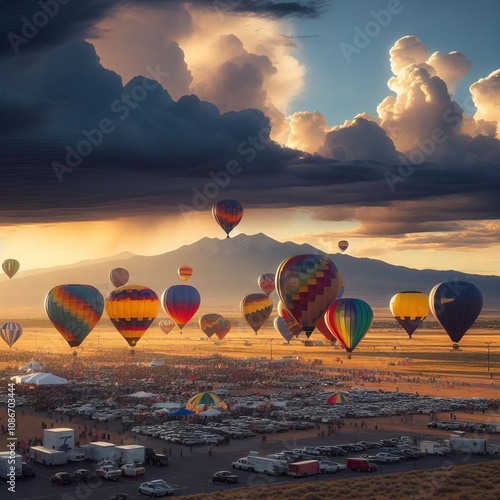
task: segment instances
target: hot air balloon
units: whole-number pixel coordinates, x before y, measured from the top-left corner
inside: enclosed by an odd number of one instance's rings
[[[79,346],[95,326],[101,317],[104,307],[104,300],[102,294],[94,287],[89,285],[71,284],[55,286],[50,290],[45,299],[45,309],[48,317],[52,323],[68,343],[70,347],[75,347]]]
[[[285,324],[288,329],[293,335],[297,337],[303,332],[302,328],[290,313],[283,305],[282,301],[280,299],[278,302],[278,306],[277,310],[278,314],[283,320]]]
[[[292,338],[293,340],[294,335],[288,328],[285,322],[281,316],[277,316],[274,320],[274,321],[273,325],[277,332],[281,334],[284,339],[289,343]]]
[[[184,281],[188,281],[190,277],[191,277],[193,273],[193,269],[189,266],[186,265],[182,266],[178,269],[178,274],[180,278]]]
[[[258,284],[262,290],[262,291],[268,295],[270,295],[275,288],[275,275],[271,273],[267,273],[259,276],[258,280]]]
[[[346,350],[350,354],[363,338],[369,329],[371,325],[373,317],[373,312],[371,308],[367,303],[360,299],[350,298],[342,298],[334,301],[327,310],[324,317],[325,323],[329,329]]]
[[[271,315],[273,308],[273,304],[270,298],[265,293],[254,293],[248,295],[243,298],[240,304],[240,311],[256,334],[263,324]]]
[[[229,239],[229,234],[239,223],[243,215],[243,206],[236,200],[227,199],[225,200],[221,200],[214,204],[212,211],[213,217],[220,226],[226,233]]]
[[[452,341],[458,346],[459,341],[475,321],[481,312],[483,301],[482,295],[478,288],[471,283],[464,281],[448,281],[436,285],[431,291],[429,295],[429,301],[430,309],[437,320],[447,333]]]
[[[349,399],[345,393],[341,392],[336,392],[331,395],[327,400],[327,404],[331,405],[336,404],[341,405],[350,404],[350,403]]]
[[[1,326],[0,331],[0,335],[3,340],[11,347],[21,336],[23,332],[23,328],[19,323],[15,322],[6,322]]]
[[[122,268],[118,267],[120,268],[115,268],[110,271],[109,278],[112,283],[115,287],[118,287],[126,285],[129,279],[129,273],[126,269]]]
[[[347,249],[349,245],[348,241],[344,240],[342,240],[338,242],[338,246],[341,251],[341,252],[345,252]]]
[[[339,290],[337,298],[342,298],[345,291],[344,282],[341,274],[339,272]]]
[[[199,323],[200,328],[207,336],[209,338],[214,334],[216,334],[220,341],[223,339],[229,331],[231,327],[231,323],[222,316],[218,314],[206,314],[200,318]]]
[[[298,255],[285,259],[279,266],[276,275],[276,285],[278,295],[284,306],[300,325],[308,337],[311,335],[319,320],[324,314],[332,302],[337,298],[340,287],[339,273],[335,265],[328,257],[319,255]]]
[[[322,316],[318,322],[316,326],[316,328],[326,339],[332,343],[335,343],[337,340],[335,336],[333,334],[328,328],[325,322],[324,316]]]
[[[170,316],[181,331],[194,315],[197,311],[201,302],[201,298],[197,289],[189,285],[174,285],[167,288],[163,293],[161,299],[162,305],[164,309]]]
[[[167,318],[162,320],[158,323],[159,328],[166,334],[168,334],[175,326],[175,324],[171,318]]]
[[[6,259],[2,264],[2,268],[6,275],[11,279],[18,271],[20,267],[20,262],[14,259]]]
[[[131,347],[134,347],[144,334],[156,317],[159,309],[159,300],[157,295],[154,291],[147,287],[139,285],[124,285],[109,293],[105,300],[105,308],[108,315],[115,327]]]
[[[391,299],[390,304],[391,313],[406,331],[410,339],[416,329],[422,322],[429,312],[429,300],[427,295],[421,292],[415,291],[406,291],[395,294]]]

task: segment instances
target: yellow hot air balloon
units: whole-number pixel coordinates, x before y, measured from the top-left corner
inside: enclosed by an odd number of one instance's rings
[[[427,295],[421,292],[415,291],[406,291],[395,294],[391,299],[390,304],[390,309],[396,320],[403,326],[410,338],[416,329],[422,322],[428,314],[430,310],[429,305],[429,300]]]
[[[256,334],[266,320],[268,319],[272,312],[273,308],[272,300],[264,293],[254,293],[248,295],[243,298],[240,304],[240,311]]]

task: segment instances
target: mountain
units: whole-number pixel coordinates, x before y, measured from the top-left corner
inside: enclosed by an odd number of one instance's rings
[[[257,284],[257,278],[261,273],[275,272],[279,264],[286,258],[292,255],[309,253],[323,254],[311,245],[276,241],[263,234],[249,235],[241,234],[230,239],[218,239],[204,238],[190,245],[183,246],[174,251],[155,256],[142,256],[125,253],[111,258],[80,262],[74,265],[34,271],[15,276],[12,280],[0,280],[0,313],[5,320],[15,320],[16,316],[45,317],[44,306],[45,295],[54,286],[67,283],[79,283],[90,284],[98,288],[105,296],[114,289],[108,278],[109,272],[113,267],[125,267],[130,273],[130,283],[149,286],[159,295],[170,285],[183,283],[177,275],[177,269],[182,265],[190,265],[195,271],[188,283],[198,289],[202,297],[201,313],[218,312],[238,312],[240,300],[247,294],[261,291]],[[416,290],[428,293],[435,284],[449,280],[463,280],[472,282],[482,291],[484,299],[483,314],[497,314],[500,309],[500,277],[467,274],[454,271],[418,270],[389,264],[375,259],[357,258],[343,254],[330,255],[343,277],[345,284],[345,296],[362,298],[375,308],[384,308],[387,312],[390,298],[399,291]],[[276,294],[270,295],[277,304]]]

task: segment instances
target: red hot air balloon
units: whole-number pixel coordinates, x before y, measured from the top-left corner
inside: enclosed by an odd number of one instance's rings
[[[258,284],[262,290],[262,291],[268,295],[270,295],[275,288],[275,275],[271,273],[266,273],[261,275],[260,275],[258,279]]]
[[[164,309],[181,331],[184,327],[191,319],[197,311],[201,302],[201,298],[197,289],[189,285],[174,285],[167,288],[163,293],[161,298],[161,302]]]
[[[243,215],[243,206],[236,200],[227,199],[225,200],[221,200],[214,204],[212,211],[213,216],[216,221],[225,232],[229,239],[229,234],[239,223]]]
[[[335,265],[328,257],[319,255],[298,255],[285,259],[279,266],[276,275],[276,285],[278,295],[284,306],[301,326],[308,337],[312,334],[313,330],[332,302],[337,298],[340,287],[340,278],[339,273]]]

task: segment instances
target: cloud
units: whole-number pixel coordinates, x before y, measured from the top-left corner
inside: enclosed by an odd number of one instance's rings
[[[500,138],[500,68],[486,77],[479,80],[470,86],[470,91],[477,109],[474,118],[477,120],[482,120],[489,121],[496,124],[497,137]]]

